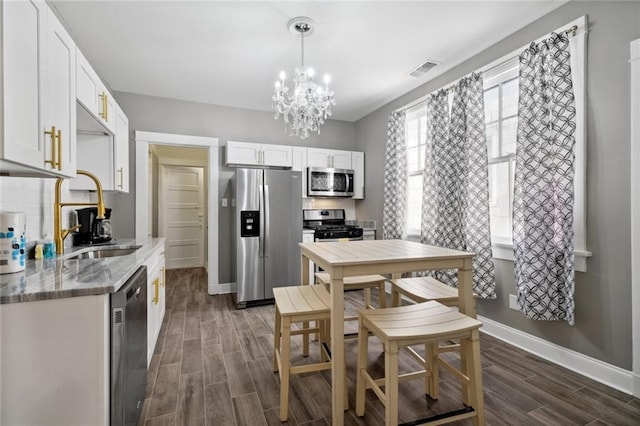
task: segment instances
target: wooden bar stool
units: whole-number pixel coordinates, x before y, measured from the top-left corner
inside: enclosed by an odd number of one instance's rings
[[[280,420],[284,422],[288,416],[289,375],[332,369],[329,352],[323,342],[329,342],[330,296],[324,286],[320,285],[301,286],[279,287],[273,289],[275,302],[274,357],[273,364],[274,372],[279,372],[281,385],[280,400]],[[308,333],[317,333],[319,337],[318,343],[322,362],[292,367],[290,358],[291,336],[303,334],[308,337]],[[316,321],[317,328],[307,328],[291,331],[291,323],[305,322]],[[348,407],[347,393],[345,388],[345,406]],[[344,384],[346,388],[346,374]]]
[[[371,288],[377,288],[379,296],[379,308],[386,308],[385,276],[379,275],[365,275],[363,276],[358,276],[346,277],[343,279],[344,287],[344,291],[355,290],[364,290],[364,307],[367,309],[373,309],[371,302]],[[318,283],[323,285],[330,291],[329,287],[330,283],[330,275],[325,272],[316,272],[315,276]],[[358,320],[357,316],[345,317],[345,321]]]
[[[466,405],[462,409],[414,422],[414,424],[442,424],[473,417],[475,425],[484,425],[484,410],[479,339],[479,329],[482,323],[451,308],[434,301],[411,305],[377,310],[358,309],[360,321],[358,340],[356,411],[357,416],[363,416],[365,411],[365,394],[367,387],[372,389],[385,406],[386,426],[398,425],[398,382],[426,377],[425,390],[428,394],[429,382],[438,381],[438,365],[443,366],[462,381],[462,402]],[[427,351],[441,340],[458,338],[461,342],[461,358],[462,372],[441,358],[437,352],[431,352],[432,364],[437,368],[398,375],[398,358],[399,348],[417,344],[424,344]],[[370,331],[383,342],[385,353],[385,377],[381,379],[373,379],[367,371],[368,347],[368,335]]]
[[[432,277],[416,277],[412,278],[396,279],[391,280],[392,286],[392,307],[401,306],[401,296],[404,296],[416,303],[421,303],[429,301],[436,301],[446,306],[455,307],[459,307],[459,301],[458,290],[439,281]],[[425,365],[427,370],[432,370],[436,368],[430,364],[429,350],[440,353],[456,351],[459,351],[459,344],[449,342],[443,346],[436,342],[427,350],[424,358],[411,348],[405,348],[415,360]],[[438,382],[436,381],[431,383],[431,387],[429,393],[432,398],[437,399],[439,393]],[[472,308],[472,318],[476,313],[475,300],[478,294],[474,294],[474,302]]]

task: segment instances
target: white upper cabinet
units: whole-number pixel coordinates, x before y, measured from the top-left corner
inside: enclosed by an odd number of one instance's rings
[[[365,175],[364,170],[364,152],[352,152],[352,168],[354,171],[354,192],[353,199],[364,199],[364,186],[365,184],[364,179]]]
[[[292,170],[302,172],[302,197],[307,198],[307,167],[307,148],[294,146],[292,149]]]
[[[333,168],[342,169],[352,169],[352,160],[351,151],[336,150],[315,148],[307,148],[307,167]]]
[[[78,48],[76,52],[77,62],[77,99],[85,108],[89,112],[101,122],[108,130],[115,131],[115,125],[117,114],[115,101],[112,96],[82,53]]]
[[[129,192],[129,122],[127,117],[117,104],[115,105],[116,141],[116,190],[120,192],[127,193]]]
[[[263,144],[243,142],[228,141],[226,148],[226,165],[235,166],[254,166],[275,167],[288,168],[292,167],[292,146]]]
[[[3,92],[1,120],[0,167],[3,173],[19,176],[50,177],[75,177],[75,44],[46,4],[42,1],[33,1],[1,2],[2,22],[2,88]]]

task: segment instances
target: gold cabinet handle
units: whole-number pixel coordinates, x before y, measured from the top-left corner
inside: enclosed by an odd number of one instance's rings
[[[159,278],[155,278],[153,282],[154,290],[154,296],[152,300],[154,304],[158,304],[159,302]]]
[[[52,126],[50,131],[45,131],[45,135],[46,134],[51,136],[51,160],[45,160],[45,164],[51,164],[53,169],[58,168],[59,170],[59,165],[57,160],[56,151],[56,138],[60,136],[61,134],[59,131],[56,135],[56,127]]]
[[[164,288],[166,284],[165,281],[166,281],[165,268],[161,268],[161,278],[162,276],[161,286]]]
[[[102,111],[99,115],[106,121],[108,121],[108,110],[107,93],[103,91],[100,95],[99,95],[102,101]]]
[[[57,166],[58,170],[62,170],[62,158],[63,160],[62,151],[62,131],[58,129],[57,138]]]
[[[121,166],[119,169],[118,167],[119,183],[118,185],[119,189],[123,189],[123,169]]]

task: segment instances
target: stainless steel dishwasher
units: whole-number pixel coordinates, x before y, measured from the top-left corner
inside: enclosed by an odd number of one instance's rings
[[[141,412],[145,396],[147,381],[147,273],[146,266],[141,266],[119,290],[111,295],[111,381],[110,422],[111,426],[137,425]]]

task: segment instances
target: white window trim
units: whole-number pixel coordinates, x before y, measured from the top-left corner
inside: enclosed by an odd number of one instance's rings
[[[572,70],[583,71],[583,74],[578,74],[574,80],[573,84],[576,108],[576,131],[574,188],[574,239],[575,271],[586,272],[587,264],[586,260],[593,255],[586,247],[586,114],[586,53],[587,19],[586,15],[558,28],[556,32],[563,31],[575,25],[578,29],[575,36],[570,38],[571,47],[573,51],[585,52],[579,56],[571,55],[571,62]],[[492,244],[493,258],[510,261],[514,261],[512,241],[506,239],[500,240],[492,236]],[[526,46],[504,56],[480,69],[482,71],[498,67],[503,63],[519,55]],[[549,36],[546,35],[535,41],[540,41]]]

